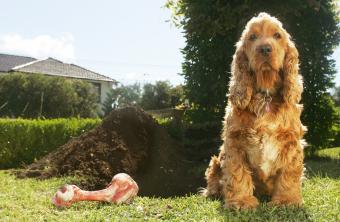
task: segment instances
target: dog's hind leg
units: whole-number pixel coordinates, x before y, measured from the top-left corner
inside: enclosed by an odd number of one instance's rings
[[[224,158],[224,152],[221,152],[218,157],[214,156],[212,158],[210,162],[208,167],[205,172],[205,176],[207,183],[207,188],[202,190],[202,194],[207,197],[220,197],[222,193],[221,192],[222,187],[220,182],[222,175],[221,164],[221,160],[225,159]]]

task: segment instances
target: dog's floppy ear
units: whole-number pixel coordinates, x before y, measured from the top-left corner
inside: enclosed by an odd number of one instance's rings
[[[299,103],[299,102],[301,98],[301,94],[303,90],[302,79],[301,75],[299,73],[299,65],[298,52],[293,42],[289,40],[288,43],[284,60],[283,67],[283,98],[286,103],[293,104]]]
[[[253,90],[253,80],[250,69],[249,62],[248,58],[244,51],[243,47],[240,42],[239,42],[235,53],[233,57],[231,68],[231,77],[229,85],[229,93],[228,97],[230,102],[235,106],[241,109],[243,109],[247,107],[251,99],[252,94]]]

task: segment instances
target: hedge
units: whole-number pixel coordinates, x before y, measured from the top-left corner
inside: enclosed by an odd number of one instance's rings
[[[21,166],[25,164],[29,164],[59,147],[67,142],[70,138],[75,137],[93,128],[99,124],[101,120],[99,119],[84,119],[72,118],[70,119],[46,119],[48,120],[40,119],[33,120],[21,119],[0,119],[0,168],[9,168]]]

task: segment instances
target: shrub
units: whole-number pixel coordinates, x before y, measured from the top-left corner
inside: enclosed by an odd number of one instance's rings
[[[70,119],[58,119],[44,120],[40,119],[36,120],[14,119],[0,119],[0,168],[6,168],[17,167],[25,164],[29,164],[59,147],[67,142],[70,138],[78,136],[84,132],[91,129],[100,123],[100,119],[82,119],[72,118]]]

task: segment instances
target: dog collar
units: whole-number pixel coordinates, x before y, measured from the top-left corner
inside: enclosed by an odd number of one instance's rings
[[[272,97],[269,91],[269,89],[265,89],[267,90],[259,90],[257,91],[263,95],[263,98],[264,102],[269,103],[272,101]]]
[[[269,88],[268,90],[267,88],[265,94],[264,99],[266,103],[270,103],[272,100],[272,98],[269,92]]]

